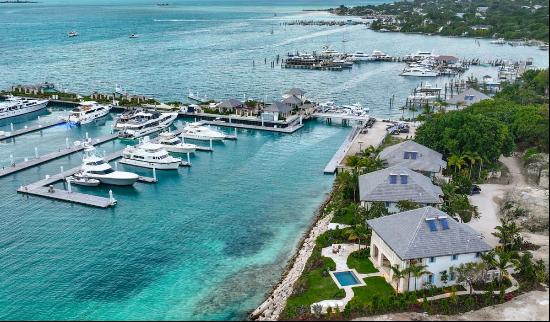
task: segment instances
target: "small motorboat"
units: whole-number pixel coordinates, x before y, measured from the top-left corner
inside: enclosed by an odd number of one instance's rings
[[[134,33],[134,34],[129,35],[129,38],[139,38],[139,35]]]
[[[75,184],[83,186],[97,186],[101,183],[100,180],[86,177],[75,174],[75,175],[67,177],[66,181],[72,183],[70,184]]]

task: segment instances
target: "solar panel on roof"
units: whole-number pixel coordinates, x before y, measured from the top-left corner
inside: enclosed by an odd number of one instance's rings
[[[436,231],[438,230],[436,224],[435,220],[433,219],[427,219],[426,221],[429,227],[430,231]]]
[[[449,226],[447,218],[439,218],[439,220],[443,230],[448,230],[449,228]]]

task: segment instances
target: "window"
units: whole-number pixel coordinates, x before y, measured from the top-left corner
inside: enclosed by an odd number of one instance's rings
[[[430,231],[435,232],[433,231],[437,231],[437,227],[435,221],[435,219],[433,218],[427,218],[426,221],[427,225],[428,224]]]
[[[400,177],[400,183],[403,184],[407,184],[408,182],[408,175],[406,174],[401,174]]]
[[[404,159],[409,159],[410,157],[410,153],[408,152],[404,152]]]
[[[477,252],[475,256],[477,258],[481,257],[481,253],[479,252]]]
[[[431,275],[428,275],[428,281],[430,284],[434,284],[435,282],[435,278],[433,274],[429,274]]]
[[[453,261],[458,259],[459,254],[458,256],[458,254],[454,254],[453,256],[452,254],[452,259]]]
[[[397,184],[397,175],[390,174],[389,179],[389,183],[392,184]]]
[[[441,225],[443,230],[447,230],[449,229],[449,225],[448,222],[447,217],[441,217],[440,216],[439,221]]]
[[[417,158],[418,153],[416,152],[410,152],[410,155],[411,159],[416,160]]]
[[[454,281],[456,277],[455,274],[454,270],[453,272],[452,270],[449,275],[449,281]]]
[[[435,257],[430,257],[429,259],[429,263],[435,263],[436,259]]]

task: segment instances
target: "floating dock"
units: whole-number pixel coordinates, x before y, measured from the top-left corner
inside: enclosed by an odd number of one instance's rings
[[[54,120],[56,121],[52,121],[35,125],[31,126],[25,126],[24,128],[13,131],[5,135],[0,135],[0,141],[10,139],[18,136],[37,131],[65,123],[65,121],[59,120]]]
[[[291,134],[303,127],[303,124],[300,124],[292,126],[278,128],[274,127],[268,127],[264,126],[254,125],[235,123],[230,123],[222,121],[200,121],[204,124],[217,126],[234,128],[247,129],[259,130],[275,132]],[[230,136],[226,139],[237,139]]]
[[[350,133],[346,138],[338,150],[333,156],[326,166],[324,170],[324,174],[334,174],[339,164],[340,164],[347,154],[347,153],[352,145],[355,138],[360,131],[360,127],[354,127]]]
[[[263,120],[237,116],[227,116],[215,114],[203,113],[194,113],[180,112],[179,115],[185,117],[192,117],[198,119],[203,124],[208,124],[218,126],[247,129],[259,130],[283,133],[292,133],[303,127],[301,123],[300,118],[296,116],[289,118],[291,120],[285,121]]]
[[[70,147],[46,154],[29,160],[24,162],[18,163],[13,166],[7,167],[0,170],[0,178],[9,175],[50,161],[59,158],[84,150],[84,145]],[[112,140],[117,138],[118,134],[112,134],[96,139],[92,139],[90,143],[93,145],[101,144]]]
[[[107,208],[116,204],[116,200],[110,197],[108,198],[60,189],[54,189],[51,191],[47,186],[51,185],[59,181],[65,180],[66,177],[73,175],[80,170],[80,166],[74,168],[46,178],[31,184],[19,188],[17,192],[56,200],[102,208]],[[122,156],[122,151],[118,151],[104,157],[105,161],[109,162]],[[158,181],[155,178],[140,176],[138,180],[139,182],[150,183],[154,183]]]

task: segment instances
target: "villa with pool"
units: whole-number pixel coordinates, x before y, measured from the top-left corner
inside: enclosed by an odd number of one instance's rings
[[[395,288],[402,292],[418,290],[430,285],[437,287],[443,287],[456,284],[456,277],[451,268],[465,263],[482,261],[481,254],[492,249],[482,238],[481,234],[477,232],[467,225],[456,221],[445,213],[433,207],[426,207],[369,220],[366,222],[372,229],[372,234],[370,246],[370,254],[371,260],[375,267],[379,269],[385,279]],[[426,274],[418,278],[406,276],[398,280],[394,278],[391,267],[397,264],[402,271],[412,264],[426,265]],[[441,278],[441,274],[446,271],[448,278],[446,284]]]

